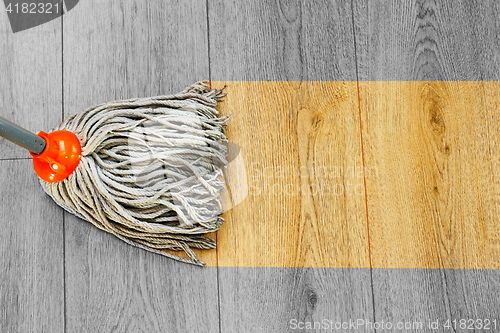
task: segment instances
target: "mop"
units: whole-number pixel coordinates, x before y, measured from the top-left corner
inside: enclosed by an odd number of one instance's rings
[[[112,234],[129,244],[176,260],[202,266],[206,264],[198,259],[192,249],[212,249],[216,247],[215,240],[204,235],[218,230],[222,222],[222,204],[220,194],[224,191],[223,170],[227,163],[227,139],[225,133],[226,116],[219,116],[216,106],[223,96],[222,89],[211,90],[207,81],[197,83],[174,95],[113,101],[95,106],[68,117],[50,133],[40,132],[36,135],[0,117],[0,136],[30,151],[33,158],[34,168],[39,177],[43,189],[56,203],[67,211],[91,223],[98,228]],[[188,257],[176,255],[163,250],[184,251]]]

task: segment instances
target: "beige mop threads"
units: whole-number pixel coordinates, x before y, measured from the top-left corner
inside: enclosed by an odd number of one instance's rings
[[[115,101],[95,106],[65,119],[55,130],[69,130],[77,135],[82,145],[82,156],[78,167],[67,179],[55,183],[41,182],[44,189],[61,207],[130,244],[183,262],[204,265],[196,256],[192,249],[215,249],[215,241],[203,234],[218,230],[221,223],[222,206],[220,194],[224,190],[223,169],[227,162],[227,140],[224,128],[227,117],[220,117],[216,107],[223,96],[222,90],[210,89],[208,82],[204,81],[195,84],[176,95]],[[161,250],[183,250],[190,258],[178,256]]]

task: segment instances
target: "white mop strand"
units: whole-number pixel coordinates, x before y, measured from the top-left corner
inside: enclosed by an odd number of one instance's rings
[[[65,119],[55,130],[70,130],[78,136],[82,145],[82,158],[76,170],[65,180],[55,183],[41,181],[44,189],[61,207],[132,245],[181,261],[201,265],[206,264],[198,260],[192,249],[215,249],[215,241],[203,234],[218,230],[223,220],[220,216],[223,210],[219,193],[225,189],[221,171],[227,163],[227,140],[224,130],[226,117],[218,117],[217,103],[224,95],[221,90],[211,90],[206,80],[195,84],[176,95],[114,101],[93,107]],[[188,259],[161,250],[180,250],[189,255]]]

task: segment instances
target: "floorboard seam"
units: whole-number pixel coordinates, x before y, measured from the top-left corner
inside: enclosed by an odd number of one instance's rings
[[[209,13],[209,7],[208,0],[206,0],[206,11],[207,31],[207,38],[208,58],[208,71],[209,79],[210,83],[212,79],[211,72],[211,57],[210,38],[210,32]]]
[[[373,272],[373,268],[371,252],[370,230],[369,223],[368,200],[367,192],[366,173],[366,167],[364,145],[361,101],[359,79],[358,57],[357,48],[356,31],[355,27],[354,12],[354,0],[351,0],[351,16],[353,36],[354,52],[356,79],[357,94],[358,104],[359,126],[360,139],[363,170],[364,193],[365,199],[366,225],[367,227],[368,254],[369,258],[370,270],[371,295],[372,299],[373,320],[376,321],[376,309],[374,293]],[[374,331],[377,332],[376,328]]]
[[[17,158],[15,157],[13,158],[0,158],[0,161],[9,161],[26,160],[31,160],[31,157],[21,157]]]
[[[218,323],[219,333],[222,333],[221,316],[220,284],[219,275],[220,271],[219,270],[219,249],[220,248],[216,247],[215,251],[216,255],[216,272],[217,292],[217,296],[218,318]],[[208,63],[208,78],[211,86],[212,79],[211,70],[211,62],[210,33],[209,10],[209,4],[208,0],[204,3],[206,4],[206,11],[207,33],[207,41]],[[215,232],[215,239],[216,243],[218,246],[218,232]]]
[[[66,232],[65,223],[66,225],[65,213],[66,212],[62,211],[62,229],[63,235],[62,234],[63,265],[63,303],[64,301],[63,309],[64,313],[63,326],[63,332],[67,333],[67,298],[66,263]],[[61,15],[61,121],[64,120],[64,114],[65,110],[64,105],[65,101],[64,96],[64,11]]]

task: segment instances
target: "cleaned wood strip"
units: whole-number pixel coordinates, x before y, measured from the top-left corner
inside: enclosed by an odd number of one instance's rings
[[[495,178],[496,162],[499,158],[494,138],[499,133],[497,93],[499,87],[497,82],[360,82],[361,107],[363,111],[363,133],[366,165],[363,169],[357,138],[356,89],[353,82],[213,82],[215,87],[227,85],[228,96],[220,109],[228,115],[236,110],[228,125],[228,136],[240,147],[247,184],[244,200],[227,212],[227,222],[219,233],[219,265],[224,266],[306,267],[369,267],[365,218],[363,177],[367,182],[372,267],[443,268],[499,268],[499,254],[497,219],[499,183]]]
[[[367,184],[372,261],[374,267],[456,268],[500,268],[500,247],[497,222],[500,185],[497,174],[500,151],[497,138],[500,134],[498,92],[500,87],[499,82],[364,82],[360,83],[366,158],[367,164],[380,170],[377,178],[367,178]]]

